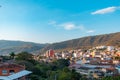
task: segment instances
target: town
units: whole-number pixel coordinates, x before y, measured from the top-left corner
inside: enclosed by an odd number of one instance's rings
[[[120,80],[120,0],[0,0],[0,80]]]
[[[39,80],[43,79],[44,80],[46,79],[51,80],[55,79],[56,80],[61,80],[61,77],[60,79],[56,79],[60,77],[56,74],[62,75],[61,71],[64,72],[64,71],[68,71],[68,72],[66,75],[67,78],[69,73],[76,75],[77,75],[77,77],[73,79],[78,80],[107,80],[102,78],[111,77],[119,76],[120,74],[120,49],[119,47],[111,46],[106,46],[102,45],[100,46],[92,47],[89,49],[85,48],[81,49],[74,49],[58,51],[58,52],[52,49],[50,49],[46,51],[42,54],[31,54],[27,52],[23,52],[16,54],[13,52],[8,55],[2,56],[1,54],[0,59],[0,79],[7,80],[14,80],[12,79],[19,80]],[[52,74],[49,74],[48,76],[49,71],[49,69]],[[69,78],[70,79],[74,77]],[[52,77],[49,77],[50,76]]]
[[[87,77],[88,78],[95,78],[99,79],[103,77],[110,76],[118,76],[120,73],[120,48],[116,48],[113,46],[99,46],[86,50],[79,49],[75,50],[65,51],[57,53],[53,52],[55,51],[51,49],[47,51],[46,52],[45,54],[41,55],[34,56],[34,59],[38,61],[51,62],[56,59],[69,59],[70,61],[69,69],[75,69],[76,71],[77,72]]]

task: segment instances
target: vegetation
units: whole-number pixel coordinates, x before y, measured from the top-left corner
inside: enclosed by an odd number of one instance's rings
[[[32,56],[33,55],[27,52],[22,52],[18,54],[17,53],[16,60],[23,60],[28,61],[33,59]]]
[[[22,52],[18,54],[17,54],[15,58],[15,62],[18,64],[23,65],[25,66],[27,70],[32,71],[32,74],[29,75],[29,78],[32,80],[90,80],[85,77],[86,76],[81,75],[78,73],[73,69],[74,70],[69,70],[68,65],[69,67],[70,62],[69,64],[69,59],[64,59],[54,60],[54,61],[50,63],[46,62],[40,62],[36,61],[33,59],[33,55],[27,52]],[[119,80],[120,76],[115,76],[113,77],[105,77],[101,79],[98,80]],[[7,60],[11,60],[10,59],[8,56],[4,57],[6,56],[0,56]],[[118,59],[120,58],[115,58]],[[93,79],[96,80],[98,79]],[[12,52],[11,54],[13,54]]]
[[[120,80],[120,76],[116,76],[112,77],[114,76],[108,76],[110,77],[105,77],[100,80]]]
[[[16,53],[12,52],[9,54],[11,59],[14,59],[15,55],[15,54]]]
[[[78,80],[82,77],[81,76],[80,74],[75,72],[75,70],[69,70],[68,68],[69,64],[69,60],[62,59],[56,60],[55,61],[50,63],[44,62],[38,62],[34,60],[33,61],[32,55],[26,52],[22,52],[18,54],[16,58],[16,63],[23,65],[25,65],[27,70],[29,70],[33,72],[29,77],[32,79],[30,80]]]
[[[120,60],[120,57],[118,56],[113,56],[113,59],[118,60]]]

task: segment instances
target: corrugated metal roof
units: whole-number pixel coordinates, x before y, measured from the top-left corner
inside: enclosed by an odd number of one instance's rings
[[[6,76],[0,76],[0,80],[13,80],[11,79]]]
[[[11,79],[16,79],[22,77],[31,73],[33,72],[30,71],[25,70],[21,71],[17,73],[13,74],[9,76],[7,76]]]

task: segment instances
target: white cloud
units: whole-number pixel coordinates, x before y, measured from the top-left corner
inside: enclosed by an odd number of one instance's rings
[[[54,26],[65,29],[66,30],[75,30],[73,29],[84,30],[85,29],[83,25],[78,25],[72,22],[59,23],[58,23],[55,21],[51,21],[47,24]]]
[[[60,27],[58,28],[63,28],[65,30],[79,30],[83,32],[90,33],[94,33],[96,31],[94,30],[89,30],[84,27],[84,25],[76,24],[72,22],[59,23],[59,24],[55,21],[50,21],[49,24],[56,27],[56,28]]]
[[[68,23],[59,24],[58,26],[62,27],[66,30],[75,30],[73,29],[78,30],[84,31],[85,29],[86,28],[82,25],[78,25],[74,23],[70,22],[66,22]]]
[[[62,27],[66,30],[72,30],[76,28],[76,25],[72,23],[65,23],[63,24],[58,25]]]
[[[113,7],[109,7],[102,9],[96,11],[91,13],[92,15],[99,14],[103,14],[115,12],[116,10],[120,8],[120,7],[116,7],[112,6]]]
[[[94,30],[88,30],[87,33],[94,33],[96,31]]]

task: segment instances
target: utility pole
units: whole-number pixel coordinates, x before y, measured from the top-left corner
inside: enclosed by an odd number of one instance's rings
[[[55,75],[55,80],[56,80],[56,73]]]

